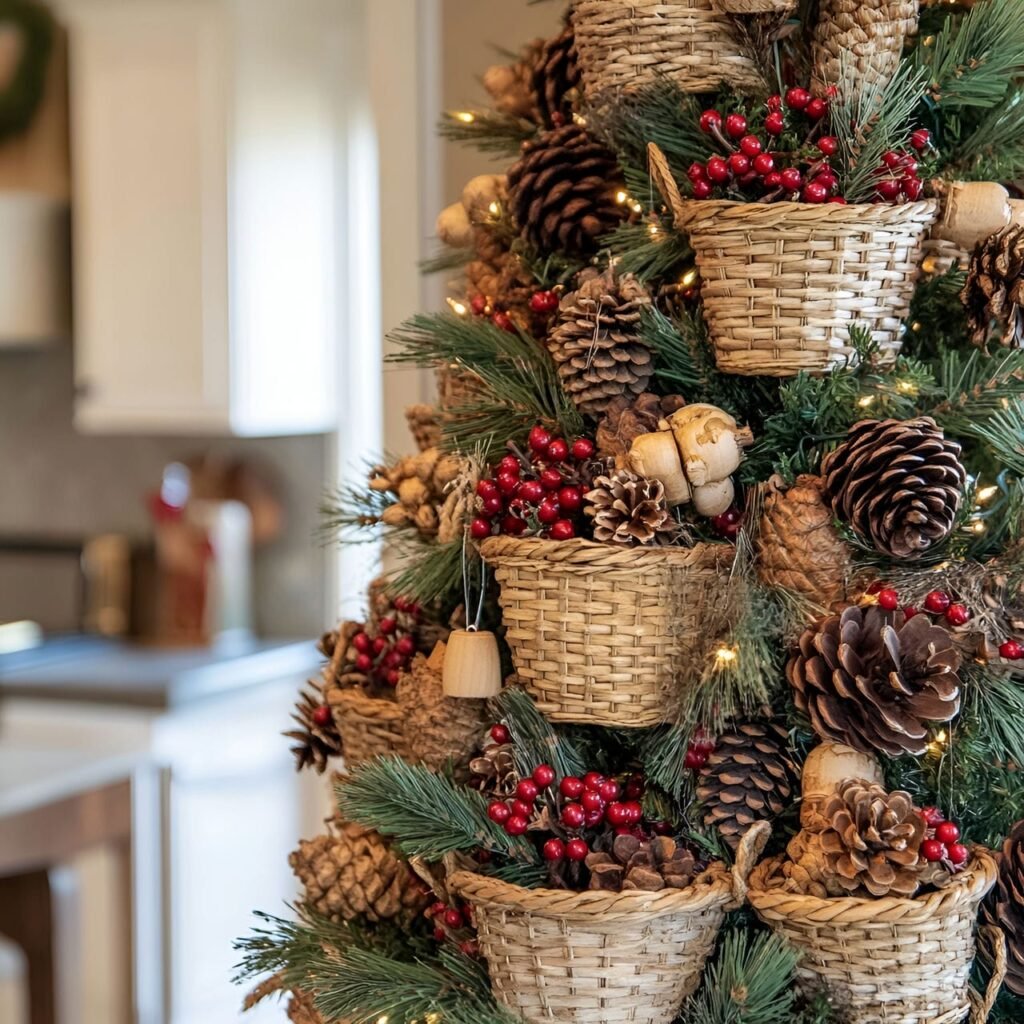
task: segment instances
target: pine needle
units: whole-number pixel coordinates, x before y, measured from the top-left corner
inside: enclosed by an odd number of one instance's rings
[[[510,728],[517,771],[521,777],[528,777],[539,764],[551,764],[559,778],[583,773],[586,769],[585,761],[570,741],[556,732],[525,691],[518,687],[507,687],[490,702],[496,718],[500,719]]]
[[[481,152],[514,158],[518,158],[523,143],[534,137],[537,132],[537,125],[525,119],[483,110],[447,112],[437,127],[440,137],[446,140],[468,145]]]

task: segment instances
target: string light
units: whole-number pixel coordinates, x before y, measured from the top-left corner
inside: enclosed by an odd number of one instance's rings
[[[621,205],[625,204],[629,198],[628,193],[623,190],[619,190],[616,194],[616,202]]]
[[[995,485],[989,485],[982,488],[977,492],[976,499],[979,504],[985,503],[991,500],[999,491],[999,487]]]
[[[588,122],[584,116],[578,113],[572,113],[573,121],[576,125],[584,127],[586,126]]]
[[[977,519],[972,522],[970,529],[976,534],[981,534],[986,533],[987,527],[984,521],[980,519]]]
[[[468,307],[460,301],[452,297],[447,297],[446,302],[454,313],[459,316],[465,316],[468,311]]]
[[[908,381],[899,381],[896,386],[898,391],[910,395],[916,395],[918,390],[916,385],[912,382]]]
[[[376,1024],[389,1024],[389,1018],[386,1014],[377,1019]]]
[[[691,268],[682,275],[678,283],[684,287],[690,287],[696,282],[698,274],[696,268]]]
[[[488,209],[491,215],[496,218],[500,216],[501,212],[501,206],[497,201],[493,201],[489,204]]]
[[[466,111],[460,111],[453,114],[454,119],[466,124],[471,124],[475,122],[476,117],[473,113]]]
[[[928,752],[936,756],[942,753],[947,740],[947,734],[944,729],[937,732],[927,746]]]
[[[874,396],[867,395],[860,398],[857,403],[859,407],[864,408],[868,408],[873,404],[874,400]]]
[[[723,646],[716,651],[715,657],[716,667],[722,668],[736,661],[738,656],[735,649]]]
[[[653,223],[649,225],[648,230],[649,234],[653,237],[658,235],[659,229],[657,225]]]

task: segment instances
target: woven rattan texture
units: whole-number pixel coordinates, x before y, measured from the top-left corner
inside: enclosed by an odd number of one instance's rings
[[[805,954],[798,970],[806,980],[823,983],[838,1006],[843,1007],[848,1024],[952,1024],[967,1018],[971,1010],[968,981],[975,952],[975,930],[979,904],[996,880],[996,864],[987,852],[976,848],[972,866],[944,889],[915,899],[818,898],[774,889],[768,884],[780,865],[777,858],[758,865],[750,880],[749,900],[759,917]]]
[[[357,688],[329,691],[328,696],[336,725],[341,735],[346,767],[351,768],[381,755],[394,754],[404,757],[409,757],[403,726],[404,711],[394,701],[370,697]]]
[[[924,241],[922,251],[922,270],[924,274],[931,276],[941,276],[947,273],[955,266],[965,272],[968,268],[972,252],[962,248],[954,242],[940,238],[930,237]]]
[[[689,234],[702,280],[701,294],[719,369],[741,375],[791,376],[801,371],[824,372],[851,356],[850,328],[857,324],[869,330],[889,362],[896,358],[902,344],[902,320],[906,317],[920,267],[923,241],[937,216],[937,203],[821,205],[785,202],[769,204],[683,200],[676,211],[676,226]]]
[[[687,92],[713,91],[723,82],[736,87],[756,87],[761,84],[752,61],[742,54],[727,16],[715,8],[711,0],[632,0],[576,0],[573,11],[576,44],[585,93],[593,101],[605,93],[637,90],[668,77]]]
[[[720,613],[726,599],[731,550],[728,545],[699,545],[692,549],[640,549],[580,540],[557,542],[531,538],[491,537],[480,547],[499,584],[503,621],[517,674],[549,720],[626,727],[648,727],[668,717],[670,696],[706,640],[706,625]]]

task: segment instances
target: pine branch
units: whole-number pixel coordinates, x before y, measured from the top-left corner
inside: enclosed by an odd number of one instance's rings
[[[377,539],[382,513],[398,499],[390,492],[372,490],[368,486],[358,487],[347,485],[323,496],[319,510],[320,522],[318,528],[319,536],[324,543],[332,541],[345,544],[368,542]]]
[[[1007,101],[992,108],[973,128],[969,135],[956,146],[946,170],[955,169],[958,177],[979,180],[1012,181],[1024,174],[1024,92],[1017,90]]]
[[[975,737],[978,750],[1003,763],[1024,764],[1024,687],[1019,676],[1004,670],[972,663],[962,665],[960,673],[964,700],[959,723]]]
[[[539,764],[548,763],[554,768],[559,778],[581,774],[586,770],[585,762],[570,741],[557,733],[548,721],[539,711],[531,698],[520,687],[507,687],[490,702],[496,718],[501,719],[510,729],[517,772],[525,779]]]
[[[692,396],[704,386],[706,379],[706,368],[691,340],[693,335],[689,329],[684,336],[676,324],[655,307],[647,307],[641,311],[641,339],[656,353],[655,377],[667,390],[678,391],[687,396]]]
[[[1018,396],[1008,402],[986,419],[966,424],[963,432],[984,442],[993,452],[1000,465],[1020,477],[1024,477],[1024,395],[1019,395],[1022,388],[1018,387]]]
[[[472,249],[467,249],[446,247],[435,255],[421,261],[419,265],[420,272],[426,276],[441,273],[446,273],[462,269],[470,262],[476,258],[476,252]]]
[[[956,435],[969,434],[979,420],[993,416],[1003,409],[1006,402],[1019,396],[1024,388],[1024,350],[1002,351],[992,356],[973,348],[968,352],[946,350],[941,354],[937,368],[938,398],[934,403],[926,404],[922,412],[932,416],[948,431]]]
[[[463,573],[463,544],[460,538],[444,544],[424,540],[417,531],[393,531],[389,536],[390,549],[398,564],[389,574],[388,590],[390,594],[411,599],[427,607],[438,602],[445,607],[461,600]],[[476,558],[475,550],[466,546],[466,558]]]
[[[477,791],[461,787],[421,765],[408,764],[397,757],[382,757],[357,767],[351,776],[339,782],[335,790],[339,809],[345,819],[356,822],[392,838],[400,851],[407,856],[421,856],[429,860],[441,860],[446,853],[468,852],[481,848],[529,863],[536,861],[536,853],[530,844],[509,834],[488,818],[486,798]]]
[[[616,260],[616,265],[621,271],[634,274],[638,279],[644,282],[671,276],[682,266],[692,266],[693,253],[686,236],[661,223],[646,219],[637,223],[624,223],[602,239],[602,245],[608,249]]]
[[[693,771],[684,766],[684,757],[690,735],[693,731],[693,724],[684,726],[676,724],[653,728],[647,735],[641,751],[641,759],[648,782],[664,790],[680,806],[690,806],[695,800]]]
[[[481,152],[516,158],[520,155],[522,144],[535,136],[538,128],[532,121],[490,111],[472,110],[445,113],[438,127],[439,135],[445,140],[469,145]]]

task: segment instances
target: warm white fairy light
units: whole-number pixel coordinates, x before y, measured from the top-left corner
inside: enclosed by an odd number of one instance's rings
[[[987,528],[986,524],[982,519],[977,519],[972,522],[970,529],[977,534],[982,534],[986,532]]]
[[[999,487],[995,485],[989,485],[979,489],[975,498],[979,504],[984,504],[991,500],[999,491]]]
[[[679,284],[684,287],[690,287],[696,282],[698,274],[696,268],[690,268],[680,277]]]
[[[736,661],[738,656],[735,649],[723,646],[716,651],[715,656],[716,667],[722,668]]]
[[[910,381],[899,381],[896,386],[897,390],[905,394],[912,395],[916,395],[918,390],[917,385]]]
[[[446,301],[448,305],[455,314],[459,316],[465,316],[468,311],[468,307],[462,302],[452,297],[447,297]]]
[[[857,403],[859,407],[864,408],[868,408],[873,404],[874,400],[874,396],[868,395],[860,398]]]
[[[616,194],[616,202],[621,205],[625,204],[629,200],[629,196],[627,192],[623,190],[619,190]]]
[[[489,213],[494,217],[499,217],[501,213],[501,208],[500,204],[496,201],[492,201],[488,207]]]
[[[948,738],[946,730],[942,729],[937,732],[927,746],[928,752],[935,756],[941,755]]]
[[[659,227],[653,223],[649,225],[648,230],[649,234],[653,237],[659,234]]]
[[[471,124],[475,122],[476,117],[472,112],[464,111],[460,111],[453,114],[454,119],[466,124]]]

